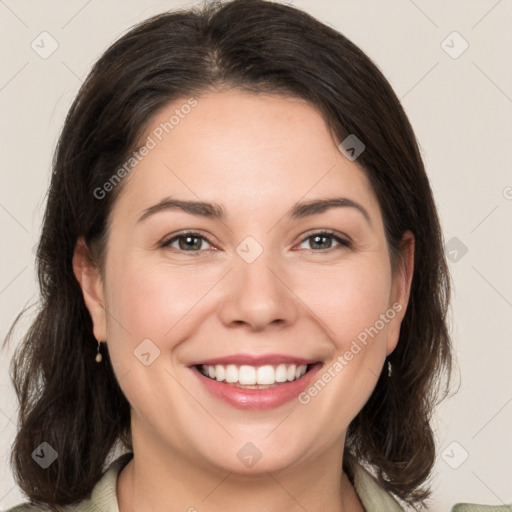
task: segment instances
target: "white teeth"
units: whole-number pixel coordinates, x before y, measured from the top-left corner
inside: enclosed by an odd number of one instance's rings
[[[238,380],[240,384],[245,385],[256,385],[256,368],[251,366],[244,365],[239,368],[238,373],[239,371],[239,376]]]
[[[220,365],[216,365],[215,368],[215,375],[212,377],[217,379],[215,380],[221,381],[225,380],[226,376],[226,372],[224,367]]]
[[[281,364],[276,366],[266,365],[258,367],[247,365],[238,366],[230,364],[228,365],[201,365],[201,372],[206,376],[220,382],[225,381],[228,383],[250,386],[259,385],[273,385],[277,383],[290,382],[301,378],[307,372],[307,365]]]
[[[275,373],[275,381],[280,383],[288,381],[287,380],[287,369],[285,364],[281,364],[276,368]]]
[[[226,367],[225,374],[226,382],[229,383],[234,383],[238,382],[238,376],[239,378],[237,366],[233,365],[229,365]],[[216,375],[213,376],[215,377],[211,377],[216,379]]]
[[[275,383],[275,372],[273,367],[269,365],[265,365],[267,366],[262,366],[257,368],[257,383],[264,385],[271,385]]]

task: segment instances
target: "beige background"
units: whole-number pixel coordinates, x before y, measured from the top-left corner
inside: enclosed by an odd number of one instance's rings
[[[366,52],[384,72],[402,101],[420,142],[442,220],[455,288],[452,319],[462,385],[459,393],[442,404],[437,414],[438,457],[432,482],[434,490],[433,511],[446,511],[457,501],[493,504],[512,503],[512,391],[510,370],[512,359],[512,229],[512,175],[510,168],[512,145],[512,30],[512,0],[460,0],[444,1],[408,0],[376,1],[296,0],[292,2],[342,32]],[[194,3],[181,1],[93,0],[52,1],[0,0],[0,37],[3,50],[0,77],[1,133],[2,149],[0,199],[1,258],[0,275],[0,334],[2,338],[21,307],[37,298],[33,248],[38,237],[53,149],[66,112],[79,86],[100,53],[133,24],[157,12]],[[15,433],[16,403],[8,375],[9,352],[0,352],[0,510],[24,500],[8,468],[8,452]],[[30,45],[45,30],[59,43],[55,52],[44,60]]]

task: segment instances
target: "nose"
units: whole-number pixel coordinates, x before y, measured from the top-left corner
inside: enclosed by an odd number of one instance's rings
[[[295,323],[299,313],[299,306],[297,298],[287,281],[287,272],[267,255],[265,250],[262,255],[253,262],[248,263],[238,256],[233,269],[224,280],[225,291],[219,313],[222,322],[229,327],[240,325],[246,326],[253,331],[263,331],[271,326],[282,327]]]

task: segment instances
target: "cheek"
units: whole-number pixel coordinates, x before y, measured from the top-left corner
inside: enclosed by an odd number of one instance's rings
[[[148,396],[155,397],[155,388],[163,390],[173,385],[173,380],[166,371],[173,367],[172,359],[176,357],[175,348],[198,328],[197,316],[201,313],[201,299],[215,283],[215,279],[211,276],[207,278],[189,267],[180,269],[159,263],[145,261],[135,255],[118,260],[112,253],[112,262],[119,261],[110,265],[107,282],[108,332],[108,346],[112,364],[121,387],[134,409],[142,411]],[[147,367],[144,362],[145,354],[150,354],[146,357]]]
[[[346,265],[342,268],[317,270],[310,280],[311,286],[304,286],[299,294],[320,319],[330,343],[329,357],[320,375],[299,398],[301,403],[311,407],[310,414],[332,425],[348,425],[362,408],[375,388],[384,361],[387,335],[390,320],[395,314],[389,304],[391,285],[391,270],[379,257],[371,261],[360,260],[352,265]],[[387,322],[381,319],[383,314]]]
[[[341,266],[337,268],[332,267],[316,268],[309,276],[302,274],[300,282],[296,282],[295,289],[308,308],[313,311],[320,320],[326,331],[327,336],[335,343],[338,352],[347,350],[353,340],[370,328],[379,320],[381,314],[385,314],[390,307],[389,302],[391,287],[390,268],[383,264],[381,258],[368,262],[358,262],[357,264]]]
[[[193,334],[201,325],[197,317],[207,315],[213,306],[212,298],[215,294],[215,288],[227,270],[218,266],[186,264],[171,264],[163,258],[146,256],[142,253],[124,251],[124,259],[112,251],[107,285],[107,298],[109,312],[108,331],[119,360],[126,361],[143,340],[149,339],[156,344],[165,357],[173,357],[173,349]]]

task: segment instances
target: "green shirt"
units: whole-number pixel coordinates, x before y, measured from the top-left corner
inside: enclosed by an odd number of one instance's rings
[[[114,460],[93,489],[90,498],[68,508],[69,512],[119,512],[116,493],[117,479],[119,473],[132,457],[132,453],[126,453]],[[367,512],[404,512],[404,510],[392,496],[380,486],[372,474],[361,465],[357,464],[354,471],[354,487],[364,507]],[[459,503],[452,508],[450,512],[512,512],[512,505],[493,506]],[[45,512],[49,510],[26,503],[10,509],[5,512]]]

